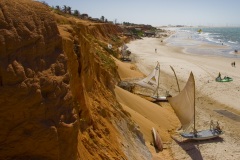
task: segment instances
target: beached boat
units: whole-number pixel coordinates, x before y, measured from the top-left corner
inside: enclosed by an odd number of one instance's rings
[[[126,44],[123,44],[121,48],[121,60],[124,61],[131,61],[131,59],[129,57],[131,53],[129,50],[126,49],[128,48]]]
[[[143,87],[148,88],[154,91],[153,95],[151,97],[157,101],[167,101],[167,97],[170,96],[168,92],[166,92],[165,96],[160,96],[159,93],[160,77],[160,65],[158,61],[157,64],[155,68],[153,70],[148,76],[141,80],[137,82],[134,83],[137,84]]]
[[[183,133],[182,131],[181,136],[188,139],[201,140],[209,139],[214,138],[219,136],[224,133],[223,132],[220,128],[217,121],[217,125],[214,125],[212,121],[211,121],[209,129],[200,131],[196,130],[196,124],[195,126],[196,121],[195,114],[195,82],[194,77],[192,71],[191,73],[185,87],[184,88],[177,96],[173,97],[169,97],[168,100],[170,103],[180,121],[182,125]],[[189,132],[187,131],[191,125],[192,123],[193,121],[193,130]]]
[[[226,76],[224,78],[218,77],[215,79],[217,83],[218,82],[230,82],[234,80],[230,77]]]
[[[163,144],[161,138],[155,129],[152,127],[152,132],[154,145],[156,148],[157,149],[160,151],[164,150],[163,149]]]

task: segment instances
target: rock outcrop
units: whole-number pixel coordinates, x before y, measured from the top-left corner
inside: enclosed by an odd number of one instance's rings
[[[139,131],[129,117],[129,114],[124,111],[116,99],[113,90],[114,86],[119,80],[115,64],[110,57],[110,53],[115,55],[115,51],[109,50],[105,47],[108,42],[117,44],[119,40],[118,35],[122,30],[116,26],[111,24],[96,24],[54,14],[48,7],[38,2],[27,0],[0,0],[0,7],[0,112],[0,159],[62,159],[60,160],[74,159],[151,159],[151,155],[144,144],[144,141]],[[59,19],[65,19],[64,23],[55,23]]]
[[[77,120],[72,95],[69,87],[70,79],[67,69],[67,58],[64,54],[62,47],[62,41],[54,18],[47,7],[39,3],[26,0],[0,0],[0,79],[1,83],[0,88],[0,149],[0,159],[14,158],[19,159],[35,158],[46,159],[65,159],[59,157],[70,157],[76,160],[77,132],[76,126]],[[72,145],[65,145],[69,143]]]

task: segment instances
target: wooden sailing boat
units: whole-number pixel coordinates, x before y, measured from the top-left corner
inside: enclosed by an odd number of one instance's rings
[[[143,79],[135,83],[143,87],[149,88],[150,89],[154,91],[153,95],[151,97],[157,101],[167,101],[167,97],[165,96],[160,96],[159,93],[160,77],[160,65],[158,61],[157,64],[153,71],[146,77]]]
[[[211,123],[210,128],[211,129],[199,131],[196,130],[195,105],[195,82],[194,77],[192,71],[191,73],[185,87],[184,88],[177,96],[173,97],[169,97],[168,100],[173,108],[180,121],[182,125],[183,130],[185,130],[189,128],[193,121],[193,131],[192,131],[188,133],[184,132],[180,135],[185,138],[199,140],[211,139],[212,138],[217,137],[223,133],[219,126],[213,126]]]
[[[152,131],[153,137],[154,146],[160,151],[164,150],[163,149],[163,144],[161,138],[155,129],[155,128],[152,127]]]

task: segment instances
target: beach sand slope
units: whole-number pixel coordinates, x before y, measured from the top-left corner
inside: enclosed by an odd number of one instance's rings
[[[146,145],[149,149],[153,156],[153,159],[172,159],[172,154],[169,148],[171,140],[171,132],[181,124],[175,115],[173,110],[168,103],[163,103],[162,106],[151,102],[137,95],[131,93],[117,86],[115,88],[115,93],[118,101],[122,106],[124,110],[130,113],[132,120],[138,125],[140,130],[143,134],[143,136]],[[124,63],[116,59],[115,59],[121,79],[127,79],[129,80],[138,78],[144,76],[137,70],[131,70],[135,68],[133,63]],[[164,150],[160,152],[154,148],[153,144],[152,127],[154,127],[162,139]]]
[[[172,71],[169,66],[173,66],[179,79],[180,89],[183,89],[190,73],[192,71],[195,77],[196,87],[196,110],[197,130],[208,129],[210,120],[219,121],[224,131],[224,135],[216,139],[205,141],[189,141],[182,138],[178,134],[172,135],[173,139],[171,147],[174,159],[223,159],[221,160],[230,159],[240,159],[240,131],[239,126],[240,122],[239,117],[240,90],[239,85],[240,77],[238,73],[240,72],[240,66],[232,67],[230,62],[234,61],[238,64],[240,64],[240,60],[238,59],[227,58],[223,57],[194,55],[193,54],[184,52],[184,48],[170,46],[156,38],[145,38],[142,40],[131,41],[128,45],[129,49],[132,53],[136,65],[141,72],[147,75],[156,64],[157,61],[160,62],[161,70],[160,86],[169,91],[173,96],[178,94],[175,79]],[[231,76],[234,80],[229,83],[223,83],[215,82],[215,79],[220,71],[222,75]],[[156,54],[154,48],[157,48],[158,52]]]

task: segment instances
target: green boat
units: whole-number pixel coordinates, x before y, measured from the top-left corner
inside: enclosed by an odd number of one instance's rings
[[[222,79],[221,77],[217,77],[215,80],[218,82],[229,82],[233,81],[233,79],[229,77],[226,77],[226,76]]]
[[[198,29],[200,30],[197,31],[199,34],[202,33],[202,29]]]

